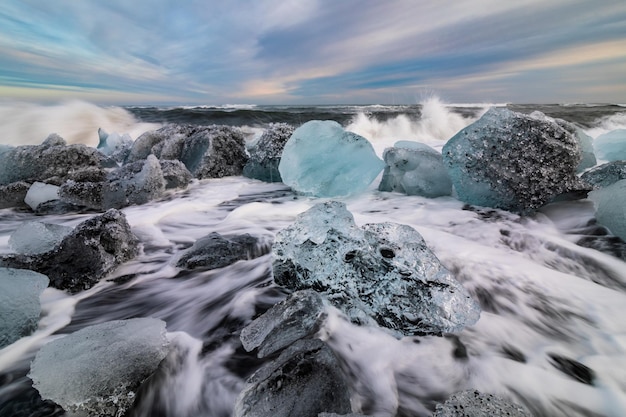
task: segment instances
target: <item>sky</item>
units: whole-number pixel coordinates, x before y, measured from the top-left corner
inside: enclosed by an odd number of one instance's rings
[[[450,103],[626,103],[626,1],[620,0],[261,0],[1,0],[0,5],[0,99],[42,102],[78,99],[104,104],[401,104],[413,104],[435,94]]]

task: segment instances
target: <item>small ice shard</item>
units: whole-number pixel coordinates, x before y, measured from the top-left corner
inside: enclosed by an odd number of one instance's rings
[[[12,254],[0,255],[0,266],[33,270],[44,274],[50,278],[50,286],[73,293],[90,288],[120,264],[137,255],[139,251],[138,240],[132,232],[123,213],[113,208],[103,214],[89,219],[81,223],[70,233],[65,236],[59,244],[47,252],[35,254]]]
[[[359,228],[344,203],[332,202],[318,204],[297,217],[295,223],[277,233],[272,249],[274,280],[278,284],[294,290],[313,289],[346,314],[353,323],[375,325],[388,329],[397,337],[412,335],[456,332],[477,321],[480,313],[479,306],[444,267],[426,245],[420,234],[409,226],[392,223],[368,224]]]
[[[284,350],[277,359],[264,365],[249,378],[246,386],[239,396],[235,406],[234,417],[317,417],[320,412],[331,412],[342,414],[351,412],[348,384],[332,351],[320,339],[304,339],[296,342]]]
[[[102,416],[121,416],[133,404],[137,390],[143,381],[153,373],[169,351],[164,322],[154,318],[135,318],[135,319],[111,321],[87,327],[46,344],[40,349],[31,365],[29,376],[42,398],[51,400],[63,407],[67,412],[79,415]]]
[[[285,145],[279,167],[279,171],[284,183],[296,191],[308,195],[320,197],[334,197],[351,195],[364,191],[382,170],[385,166],[384,162],[377,157],[373,148],[368,140],[354,133],[345,131],[338,122],[330,121],[321,121],[315,120],[308,122],[297,128]]]
[[[250,158],[244,167],[243,171],[243,175],[249,178],[257,179],[267,182],[283,182],[279,170],[279,165],[284,146],[294,132],[294,127],[285,123],[272,123],[262,135],[250,151]]]
[[[127,134],[120,135],[114,132],[108,133],[100,127],[98,130],[99,142],[97,146],[98,151],[107,156],[117,163],[122,163],[125,161],[129,154],[133,144],[132,138]]]
[[[581,179],[596,188],[602,188],[610,185],[620,180],[626,179],[626,161],[612,161],[594,168],[582,174]]]
[[[248,351],[259,348],[257,357],[262,358],[272,354],[290,345],[296,341],[314,334],[319,328],[325,317],[325,303],[319,294],[311,290],[295,291],[285,300],[275,305],[242,329],[240,337],[244,349]]]
[[[609,161],[626,160],[626,129],[617,129],[601,135],[596,138],[593,144],[596,155],[599,159]]]
[[[73,231],[72,227],[35,221],[22,223],[12,234],[9,239],[9,247],[15,252],[20,254],[31,255],[44,253],[53,250],[67,235]]]
[[[0,349],[33,332],[37,327],[40,315],[40,295],[50,282],[46,276],[29,270],[6,268],[0,268]]]
[[[584,192],[586,188],[576,175],[576,170],[581,158],[579,145],[569,132],[551,121],[514,112],[504,108],[491,108],[478,120],[460,131],[445,144],[442,151],[443,159],[451,178],[459,199],[473,205],[492,207],[527,214],[544,205],[562,194]]]
[[[42,183],[43,182],[34,182],[29,189],[24,199],[25,203],[35,211],[40,204],[50,201],[57,200],[59,199],[59,187],[54,185]]]
[[[626,178],[603,188],[592,191],[589,195],[589,199],[593,201],[596,208],[596,218],[599,223],[606,227],[615,235],[626,241],[626,208]]]
[[[470,390],[457,393],[453,395],[446,401],[442,404],[437,405],[433,417],[495,417],[499,416],[516,417],[532,417],[532,414],[524,407],[499,397],[474,390]]]
[[[394,191],[410,195],[418,195],[431,198],[450,195],[452,191],[452,183],[442,160],[441,154],[427,145],[417,142],[402,141],[395,144],[393,148],[386,148],[383,155],[386,165],[379,188],[380,191]]]
[[[263,255],[269,252],[269,247],[257,238],[248,234],[239,235],[227,239],[218,233],[214,232],[196,241],[192,246],[183,253],[178,261],[176,266],[181,268],[190,269],[202,267],[208,269],[222,268],[241,260],[253,259]]]

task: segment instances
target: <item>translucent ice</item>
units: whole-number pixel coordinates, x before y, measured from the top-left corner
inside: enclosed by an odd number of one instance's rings
[[[100,128],[98,131],[99,141],[97,148],[99,151],[113,160],[118,163],[122,163],[125,161],[129,154],[133,144],[132,138],[127,134],[120,135],[114,132],[108,133]]]
[[[121,416],[132,405],[139,385],[154,372],[169,351],[164,322],[154,318],[135,318],[135,319],[112,321],[88,327],[48,343],[40,349],[31,365],[30,377],[42,398],[52,400],[71,413],[91,415]]]
[[[593,201],[596,208],[596,217],[599,223],[605,226],[614,234],[626,241],[626,210],[623,208],[626,207],[626,178],[603,188],[593,191],[589,194],[589,198]]]
[[[386,165],[379,188],[382,191],[395,191],[409,195],[419,195],[432,198],[452,194],[452,183],[445,167],[444,167],[441,154],[427,145],[416,142],[401,141],[397,143],[391,148],[387,148],[383,155]]]
[[[12,233],[9,239],[9,247],[14,251],[21,254],[40,254],[50,251],[62,241],[65,236],[72,232],[73,228],[66,226],[40,222],[38,221],[24,222]]]
[[[579,145],[569,132],[551,121],[514,112],[504,108],[491,108],[480,119],[460,131],[445,144],[442,151],[444,161],[460,200],[475,205],[493,207],[523,213],[529,213],[549,202],[559,195],[583,190],[587,187],[575,175],[581,156]]]
[[[609,161],[626,160],[626,129],[617,129],[598,136],[593,143],[596,155],[599,159]]]
[[[36,210],[39,205],[45,202],[59,199],[59,187],[54,185],[42,183],[43,182],[34,182],[29,189],[24,200],[26,204],[34,210]]]
[[[235,406],[234,417],[317,417],[320,412],[350,413],[351,408],[347,381],[341,371],[338,361],[332,351],[320,339],[307,339],[298,341],[283,351],[277,359],[264,365],[249,378],[246,386],[239,396]]]
[[[601,188],[612,184],[620,180],[626,179],[626,161],[612,161],[594,168],[582,174],[580,178],[595,188]]]
[[[442,404],[438,404],[432,417],[496,417],[500,416],[519,417],[532,417],[529,411],[525,408],[519,405],[493,395],[483,393],[473,390],[456,393]]]
[[[455,332],[478,321],[480,309],[468,293],[441,264],[428,248],[420,234],[409,226],[392,223],[368,224],[361,228],[356,225],[352,216],[343,203],[328,202],[318,204],[298,216],[294,224],[278,232],[272,249],[274,280],[278,284],[294,290],[312,289],[323,295],[332,304],[343,311],[354,323],[379,325],[390,330],[396,336],[423,334],[440,334],[444,332]]]
[[[0,349],[31,333],[36,329],[40,314],[40,295],[50,282],[46,276],[29,270],[5,268],[0,268]]]
[[[279,171],[284,183],[296,191],[309,195],[324,197],[344,196],[358,193],[366,189],[384,167],[384,163],[377,157],[371,144],[364,138],[354,133],[345,131],[336,121],[315,121],[308,122],[297,128],[285,145],[279,167]]]
[[[276,123],[270,125],[253,147],[250,152],[250,158],[244,167],[243,171],[243,175],[250,178],[258,179],[267,182],[281,182],[282,180],[278,167],[285,144],[294,132],[294,127],[284,123]]]

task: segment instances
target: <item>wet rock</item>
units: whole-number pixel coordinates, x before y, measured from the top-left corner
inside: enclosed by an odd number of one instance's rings
[[[0,209],[7,208],[15,207],[24,208],[28,207],[24,200],[30,188],[31,184],[23,181],[19,181],[6,185],[0,185]]]
[[[221,268],[232,264],[240,260],[247,260],[256,258],[269,252],[269,246],[255,237],[247,234],[226,238],[218,233],[214,232],[200,239],[182,254],[176,265],[178,267],[188,269],[192,269],[200,267],[210,269]]]
[[[346,314],[356,324],[379,325],[398,337],[410,335],[452,333],[476,322],[481,312],[477,304],[428,248],[420,234],[409,226],[392,223],[368,224],[362,227],[357,227],[352,216],[342,202],[319,203],[298,216],[294,224],[278,232],[272,248],[274,281],[278,284],[294,290],[313,289]]]
[[[136,256],[139,251],[138,240],[131,231],[123,213],[115,209],[111,209],[103,214],[87,220],[81,223],[58,244],[53,249],[43,253],[33,254],[9,254],[0,256],[0,266],[33,270],[48,276],[53,287],[73,293],[90,288],[120,264]]]
[[[295,130],[293,126],[285,123],[272,123],[262,135],[254,146],[250,151],[250,158],[244,167],[243,171],[243,175],[249,178],[257,179],[267,182],[283,182],[278,168],[282,154],[284,146]]]
[[[184,189],[192,182],[192,175],[182,162],[175,160],[160,160],[159,162],[165,182],[165,189]]]
[[[620,180],[626,179],[626,161],[612,161],[594,168],[582,174],[581,179],[595,188],[601,188],[606,187]]]
[[[320,412],[329,412],[343,414],[351,412],[350,400],[347,381],[341,372],[338,361],[332,352],[320,339],[306,339],[298,341],[283,351],[277,359],[263,366],[248,379],[246,388],[242,391],[235,406],[234,417],[317,417]]]
[[[589,195],[589,199],[593,201],[596,209],[596,218],[599,223],[605,226],[615,235],[626,241],[626,212],[623,207],[626,207],[626,179],[620,180],[610,185],[600,189],[592,191]]]
[[[457,393],[452,396],[442,404],[437,405],[433,417],[495,417],[499,416],[520,417],[533,417],[526,408],[490,394],[486,394],[475,390],[470,390]]]
[[[524,214],[532,212],[562,194],[588,190],[587,186],[575,175],[581,156],[579,145],[570,133],[552,121],[533,117],[501,108],[492,108],[477,121],[460,131],[447,142],[442,151],[443,159],[460,200],[475,205],[499,208]]]
[[[321,324],[325,318],[325,303],[319,294],[311,290],[295,291],[285,300],[275,305],[248,325],[242,329],[240,337],[245,350],[250,351],[258,347],[258,357],[262,358],[272,354],[290,345],[296,341],[312,335],[319,330]]]

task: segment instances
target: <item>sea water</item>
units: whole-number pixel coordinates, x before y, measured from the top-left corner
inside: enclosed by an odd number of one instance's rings
[[[378,179],[360,195],[338,199],[352,212],[358,225],[389,221],[410,225],[422,235],[430,249],[482,306],[481,320],[456,335],[395,338],[377,328],[352,326],[331,312],[319,333],[350,372],[353,410],[377,416],[430,416],[435,405],[456,392],[472,388],[503,397],[527,406],[535,416],[626,416],[626,263],[618,257],[576,244],[584,237],[602,240],[588,225],[594,218],[594,204],[588,200],[554,203],[525,218],[505,211],[467,206],[452,197],[427,198],[377,191]],[[246,378],[264,362],[241,348],[238,333],[251,319],[286,297],[287,291],[272,282],[270,254],[215,270],[182,270],[175,267],[177,257],[197,240],[214,231],[226,236],[248,233],[267,241],[315,204],[327,200],[297,195],[281,183],[269,184],[241,177],[195,181],[185,191],[171,192],[160,200],[122,209],[143,245],[142,253],[92,289],[72,296],[48,287],[41,297],[42,317],[37,331],[0,350],[0,416],[59,416],[56,406],[41,401],[26,375],[37,350],[46,342],[94,324],[137,317],[153,317],[163,320],[177,350],[176,359],[150,381],[139,394],[131,416],[230,416]],[[436,100],[413,106],[210,106],[187,108],[102,108],[78,102],[55,106],[1,105],[0,116],[3,144],[38,144],[52,131],[95,147],[98,142],[97,127],[136,138],[140,131],[169,122],[209,124],[227,121],[244,129],[251,141],[271,122],[287,122],[298,125],[312,119],[337,120],[348,129],[370,139],[378,155],[398,140],[419,140],[439,150],[449,137],[481,115],[487,106],[460,105],[446,106]],[[539,110],[579,125],[592,137],[621,126],[626,110],[616,105],[538,106],[507,106],[524,113]],[[24,211],[0,210],[0,253],[10,253],[9,237],[23,222],[37,220],[73,227],[92,215],[78,214],[39,216]],[[80,133],[63,133],[62,128],[72,125]],[[102,117],[83,118],[85,108]]]

